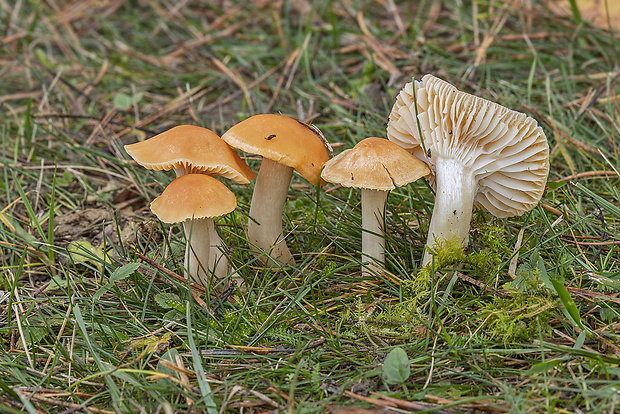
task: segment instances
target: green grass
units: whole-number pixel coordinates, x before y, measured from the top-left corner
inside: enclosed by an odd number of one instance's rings
[[[170,2],[1,2],[0,115],[0,411],[5,412],[256,412],[337,412],[343,406],[375,408],[391,396],[398,409],[483,410],[522,412],[613,412],[620,403],[620,252],[619,130],[618,36],[550,14],[538,1],[532,11],[495,2],[464,3],[449,0],[436,13],[429,2],[398,2],[394,13],[387,2],[191,2],[175,9]],[[432,191],[421,181],[391,192],[387,202],[387,272],[369,277],[360,276],[360,195],[357,190],[330,188],[319,193],[300,177],[294,178],[286,211],[285,230],[298,265],[266,270],[253,258],[244,235],[252,188],[228,183],[238,198],[238,209],[218,223],[246,286],[223,296],[221,285],[202,291],[173,276],[183,274],[182,226],[162,225],[147,207],[172,179],[171,173],[147,171],[131,162],[122,147],[179,124],[198,124],[220,133],[254,113],[275,112],[312,119],[339,152],[368,136],[385,136],[386,121],[396,93],[406,82],[432,72],[463,89],[536,117],[546,132],[551,150],[551,170],[543,204],[521,217],[500,220],[478,210],[474,215],[466,256],[446,248],[436,273],[424,280],[418,268],[433,205]],[[382,372],[384,358],[396,346],[408,354],[410,370],[403,383],[387,382]],[[507,18],[486,50],[479,46],[502,15]],[[260,160],[247,158],[255,170]]]

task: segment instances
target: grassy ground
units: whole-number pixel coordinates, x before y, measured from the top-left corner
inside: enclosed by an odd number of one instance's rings
[[[0,412],[61,412],[367,412],[426,410],[514,412],[612,412],[620,405],[620,253],[620,193],[618,187],[620,117],[618,77],[619,36],[549,14],[543,5],[509,7],[497,1],[394,2],[389,0],[210,2],[0,0],[0,135],[1,139],[0,222]],[[482,212],[475,212],[467,255],[445,248],[442,266],[434,276],[417,271],[434,196],[422,181],[393,192],[388,198],[387,272],[362,278],[359,265],[360,227],[359,192],[329,186],[319,193],[300,177],[294,177],[284,225],[298,264],[280,269],[262,268],[250,255],[243,232],[253,186],[230,185],[240,202],[237,211],[218,222],[246,287],[222,292],[223,286],[190,287],[182,279],[182,227],[162,225],[147,207],[171,180],[171,174],[143,170],[129,160],[122,147],[179,124],[198,124],[220,133],[252,113],[277,112],[314,121],[338,152],[367,136],[385,136],[386,121],[396,93],[408,80],[433,72],[463,89],[534,116],[545,129],[552,152],[548,188],[539,207],[522,217],[500,220]],[[247,158],[254,169],[259,160]]]

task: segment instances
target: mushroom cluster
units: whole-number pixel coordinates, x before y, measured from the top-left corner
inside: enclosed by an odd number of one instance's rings
[[[145,141],[125,146],[126,152],[139,164],[147,169],[160,170],[174,170],[177,177],[151,205],[151,209],[163,223],[183,222],[187,243],[185,265],[189,275],[195,281],[206,282],[211,271],[217,278],[223,278],[236,272],[229,262],[222,241],[215,228],[213,217],[229,213],[236,208],[236,200],[233,193],[213,177],[223,176],[240,184],[247,184],[256,176],[247,165],[234,151],[232,147],[263,157],[253,194],[247,233],[251,249],[257,253],[259,261],[267,265],[296,263],[284,239],[282,228],[282,218],[292,174],[295,169],[315,186],[325,184],[319,177],[322,166],[329,158],[328,152],[317,132],[309,126],[286,116],[264,114],[251,117],[235,125],[221,137],[207,129],[190,125],[177,126]]]
[[[431,168],[431,184],[435,190],[435,202],[427,239],[423,265],[428,264],[432,258],[432,251],[440,241],[456,239],[463,247],[467,246],[473,207],[477,205],[501,218],[520,215],[534,208],[542,197],[549,170],[549,149],[544,132],[533,118],[484,99],[460,91],[451,84],[431,75],[426,75],[419,81],[408,83],[399,94],[390,114],[387,130],[388,138],[411,152]]]
[[[190,125],[181,125],[173,128],[144,141],[125,146],[126,152],[139,164],[147,169],[160,170],[174,170],[177,178],[164,192],[161,199],[156,199],[151,206],[154,213],[165,223],[183,222],[188,244],[185,257],[185,266],[190,276],[196,282],[207,282],[207,269],[211,268],[219,279],[235,273],[235,269],[230,264],[221,239],[216,231],[212,217],[225,214],[235,209],[236,203],[231,208],[230,196],[235,197],[223,184],[194,177],[186,180],[179,180],[186,175],[206,175],[214,177],[221,176],[232,180],[240,184],[247,184],[256,176],[247,164],[216,134],[206,128]],[[213,209],[219,204],[221,212],[216,214],[216,210],[207,210],[199,203],[207,203]],[[210,220],[197,220],[208,217]]]
[[[236,209],[236,197],[226,186],[213,177],[221,176],[246,185],[256,176],[247,226],[247,237],[250,248],[264,265],[292,265],[295,261],[284,237],[282,221],[289,188],[294,169],[314,186],[321,187],[326,181],[362,190],[362,273],[367,275],[381,270],[385,261],[384,214],[388,192],[427,175],[435,193],[435,202],[426,243],[423,266],[431,262],[434,249],[443,241],[453,239],[466,247],[473,207],[478,205],[500,218],[520,215],[534,208],[542,196],[549,170],[549,149],[545,135],[533,118],[500,105],[460,91],[452,85],[429,74],[420,80],[408,83],[398,95],[389,117],[386,138],[367,138],[330,160],[325,143],[315,129],[299,121],[282,115],[264,114],[252,116],[236,124],[220,137],[208,129],[187,125],[173,128],[148,140],[125,147],[128,154],[144,167],[157,170],[174,170],[177,177],[151,205],[152,211],[165,223],[183,222],[187,243],[185,265],[190,277],[205,283],[212,274],[221,279],[234,273],[212,219]],[[261,156],[262,162],[257,177],[232,148]]]

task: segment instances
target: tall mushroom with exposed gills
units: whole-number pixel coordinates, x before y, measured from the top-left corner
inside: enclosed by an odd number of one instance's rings
[[[203,174],[185,174],[171,182],[160,196],[151,202],[151,209],[162,222],[169,223],[175,223],[182,222],[186,236],[187,243],[185,257],[185,266],[191,279],[198,283],[207,283],[209,279],[206,271],[210,265],[212,244],[209,239],[218,235],[212,218],[230,213],[236,208],[236,199],[233,193],[223,184],[214,178]]]
[[[282,228],[282,219],[293,170],[297,170],[304,178],[314,185],[323,185],[323,181],[319,182],[320,170],[330,156],[322,140],[312,128],[294,119],[282,115],[262,114],[250,117],[235,125],[222,135],[222,139],[234,148],[262,156],[262,162],[256,181],[251,203],[247,233],[251,249],[260,254],[259,259],[263,264],[270,265],[274,264],[272,259],[283,264],[295,264],[294,259],[284,239]]]
[[[181,125],[168,130],[144,141],[125,146],[126,152],[144,168],[156,170],[174,170],[177,177],[192,173],[200,173],[216,177],[221,176],[241,184],[247,184],[256,176],[245,162],[216,134],[208,129],[192,125]],[[208,249],[210,256],[209,262],[214,268],[215,275],[219,278],[223,278],[235,272],[224,252],[223,243],[214,226],[213,219],[204,224],[210,226],[210,245]]]
[[[396,144],[385,139],[373,137],[358,142],[352,149],[348,149],[326,162],[322,174],[322,178],[329,182],[340,184],[344,187],[360,188],[362,192],[362,262],[368,262],[368,267],[363,268],[362,274],[368,275],[375,271],[380,270],[385,260],[385,243],[383,223],[385,205],[389,191],[407,184],[429,174],[430,171],[426,164]]]
[[[533,118],[484,99],[460,91],[451,84],[431,75],[425,75],[422,80],[408,83],[399,94],[390,114],[387,130],[388,138],[403,147],[428,164],[432,172],[431,184],[436,190],[434,209],[430,224],[423,264],[428,264],[432,258],[432,251],[439,241],[456,239],[463,247],[467,246],[471,218],[474,205],[480,206],[500,218],[520,215],[534,208],[542,197],[549,170],[549,148],[544,132]]]

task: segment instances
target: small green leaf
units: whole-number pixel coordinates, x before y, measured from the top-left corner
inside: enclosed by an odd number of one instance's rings
[[[93,296],[94,301],[95,300],[98,300],[108,291],[111,286],[110,284],[106,284],[97,290]]]
[[[179,310],[173,309],[165,313],[161,318],[162,321],[168,322],[177,321],[178,319],[183,317],[183,314],[178,311]]]
[[[410,366],[407,354],[402,348],[396,347],[387,355],[383,365],[382,374],[384,380],[389,384],[402,384],[410,377]]]
[[[54,63],[48,59],[48,58],[44,50],[40,48],[36,48],[34,51],[34,54],[37,59],[44,66],[49,69],[54,68]]]
[[[75,180],[75,178],[71,171],[67,169],[68,170],[64,170],[61,176],[57,178],[57,185],[64,188],[72,184]]]
[[[573,349],[581,349],[584,344],[586,339],[587,339],[587,335],[588,331],[587,330],[583,330],[579,335],[577,338],[573,347]]]
[[[537,262],[537,267],[540,273],[540,277],[544,284],[546,288],[552,291],[554,290],[554,286],[549,276],[545,266],[544,264],[544,260],[540,257],[538,257]]]
[[[32,345],[39,344],[43,338],[45,338],[49,333],[48,329],[44,326],[40,325],[27,325],[23,327],[24,335],[26,340]]]
[[[130,276],[139,268],[140,264],[138,263],[129,263],[116,269],[111,275],[107,284],[99,288],[92,297],[96,300],[100,299],[102,295],[108,291],[115,283],[126,278]]]
[[[68,280],[59,276],[60,275],[55,275],[51,277],[49,284],[45,290],[46,291],[63,290],[67,288],[68,286]]]
[[[558,358],[560,359],[555,359],[535,364],[527,371],[528,373],[529,374],[544,373],[549,371],[559,365],[563,360],[562,358]]]
[[[114,104],[114,106],[118,109],[122,110],[126,110],[130,108],[132,104],[133,100],[132,97],[123,93],[119,93],[117,94],[116,94],[113,100]]]
[[[578,309],[574,301],[568,292],[564,285],[564,279],[560,277],[550,279],[555,291],[558,295],[564,307],[566,316],[576,325],[583,329],[583,327]]]
[[[547,182],[547,184],[552,190],[556,190],[566,185],[567,182],[566,181],[562,181],[556,182],[551,181]]]
[[[154,298],[157,304],[163,308],[168,309],[173,309],[183,313],[185,306],[177,294],[171,293],[157,293]]]
[[[161,356],[157,366],[156,370],[161,373],[174,376],[176,372],[172,369],[161,363],[162,360],[170,363],[174,365],[177,365],[176,359],[176,355],[178,355],[178,351],[173,348],[167,351]]]
[[[73,241],[67,246],[67,250],[72,259],[77,263],[89,263],[95,266],[99,271],[103,270],[104,263],[110,263],[106,253],[103,248],[93,246],[89,241]]]
[[[110,279],[110,283],[114,283],[118,281],[122,280],[130,276],[140,267],[140,263],[128,263],[118,268],[111,274]]]

